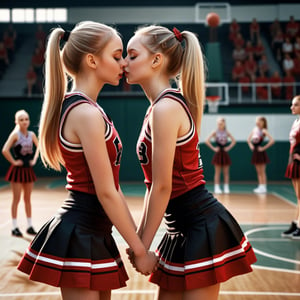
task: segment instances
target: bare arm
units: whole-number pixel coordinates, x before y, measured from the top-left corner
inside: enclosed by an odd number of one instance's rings
[[[141,237],[143,233],[143,231],[145,224],[146,216],[147,212],[147,208],[149,204],[149,192],[147,188],[144,197],[144,202],[142,214],[137,231],[139,236]]]
[[[136,233],[136,227],[127,205],[115,186],[112,169],[110,163],[104,136],[105,128],[105,123],[99,111],[95,108],[87,104],[82,104],[73,109],[69,114],[67,121],[70,125],[65,124],[65,130],[69,130],[70,136],[80,141],[93,179],[98,199],[101,203],[106,213],[111,221],[129,245],[138,259],[137,268],[143,273],[148,273],[152,271],[156,263],[156,256],[147,252],[141,240]]]
[[[254,148],[254,147],[251,141],[252,137],[252,130],[250,134],[248,137],[247,142],[249,147],[253,152]]]
[[[15,160],[10,151],[14,144],[18,139],[18,135],[16,131],[13,131],[9,136],[2,149],[2,153],[5,158],[6,158],[8,162],[15,166],[22,166],[23,164],[22,160],[18,159],[19,160]]]
[[[213,131],[207,138],[205,141],[205,143],[209,148],[215,152],[217,152],[219,148],[218,147],[214,147],[211,142],[211,139],[216,136],[216,131]]]
[[[144,227],[142,236],[142,240],[146,248],[149,249],[156,233],[160,225],[169,201],[172,189],[172,174],[177,137],[182,123],[182,119],[187,117],[180,104],[167,100],[156,104],[153,110],[151,123],[152,133],[152,185],[148,199],[148,205],[146,209],[146,218],[144,222]],[[175,114],[177,117],[173,118]]]
[[[34,166],[36,163],[39,156],[39,152],[38,141],[37,137],[33,131],[32,133],[32,139],[34,144],[36,148],[34,156],[30,163],[31,166]]]
[[[265,128],[264,131],[263,131],[265,135],[268,139],[268,143],[262,147],[261,146],[261,151],[265,151],[266,150],[274,144],[275,142],[273,138],[270,134]]]
[[[236,141],[230,132],[227,131],[227,133],[231,141],[229,145],[226,147],[225,151],[229,151],[236,145]]]

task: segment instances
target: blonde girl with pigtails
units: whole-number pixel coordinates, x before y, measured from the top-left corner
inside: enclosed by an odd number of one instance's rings
[[[137,144],[137,155],[144,173],[146,188],[143,213],[138,228],[138,232],[146,248],[149,249],[163,218],[167,229],[156,250],[159,257],[159,265],[157,270],[151,274],[150,281],[158,285],[158,299],[198,299],[207,299],[214,300],[218,298],[221,283],[234,276],[252,271],[251,265],[257,260],[253,250],[236,221],[220,202],[206,189],[199,146],[200,127],[203,115],[203,107],[205,96],[205,66],[200,44],[196,35],[188,31],[181,32],[177,29],[170,30],[165,27],[152,25],[138,29],[128,43],[125,72],[129,84],[140,84],[149,102]],[[171,88],[170,81],[179,77],[179,88]],[[127,250],[131,263],[136,266],[132,248]]]

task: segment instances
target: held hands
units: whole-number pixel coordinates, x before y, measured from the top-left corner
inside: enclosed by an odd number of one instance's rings
[[[141,256],[135,256],[132,250],[133,249],[127,248],[126,251],[128,255],[128,257],[131,263],[136,270],[142,274],[146,276],[151,274],[151,273],[156,271],[158,266],[158,259],[157,255],[153,252],[151,251],[147,251],[145,255]]]

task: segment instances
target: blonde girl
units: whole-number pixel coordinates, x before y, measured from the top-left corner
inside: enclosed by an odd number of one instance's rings
[[[12,189],[13,197],[11,208],[12,224],[12,236],[18,237],[22,237],[23,235],[19,228],[17,221],[18,206],[21,199],[22,191],[24,200],[26,217],[27,217],[27,228],[26,232],[34,236],[36,233],[32,225],[32,215],[31,196],[34,183],[36,180],[36,176],[32,167],[36,164],[39,155],[38,146],[38,140],[36,134],[32,131],[28,130],[30,123],[29,114],[23,109],[15,112],[15,128],[10,134],[2,149],[2,153],[7,160],[11,165],[5,177],[6,180],[9,181]],[[34,151],[33,145],[36,147]]]
[[[258,182],[258,186],[254,189],[254,193],[267,193],[267,183],[266,166],[270,161],[268,156],[266,150],[274,144],[274,140],[268,131],[267,120],[264,116],[258,116],[256,119],[256,126],[252,130],[247,140],[248,145],[252,153],[251,163],[255,166]],[[266,137],[268,140],[268,142],[264,144]]]
[[[60,287],[62,298],[66,300],[96,300],[111,299],[111,290],[125,286],[128,277],[112,234],[113,224],[131,247],[137,260],[137,269],[144,274],[148,274],[155,268],[157,260],[154,253],[147,251],[136,232],[136,227],[121,192],[119,184],[119,172],[122,149],[121,140],[112,122],[97,102],[98,95],[104,84],[118,85],[126,64],[122,56],[123,47],[121,39],[116,30],[103,24],[89,21],[78,23],[71,32],[65,31],[61,28],[55,28],[50,34],[46,52],[46,84],[39,131],[41,156],[45,165],[59,171],[63,165],[67,171],[67,188],[69,195],[55,216],[45,224],[27,250],[18,266],[19,270],[29,274],[29,279]],[[73,81],[71,93],[66,91],[67,82],[66,73]]]
[[[205,142],[207,146],[215,152],[212,161],[212,165],[213,163],[215,169],[214,180],[214,194],[220,194],[224,191],[225,195],[226,194],[230,193],[229,182],[229,169],[231,164],[231,160],[228,152],[233,148],[236,143],[235,139],[231,134],[226,128],[226,123],[225,118],[219,117],[217,120],[217,129],[213,131],[208,137]],[[224,190],[221,189],[220,184],[220,177],[223,170],[224,186]],[[212,143],[212,138],[216,144],[215,147]]]
[[[147,188],[145,196],[144,208],[138,230],[146,249],[149,249],[164,216],[167,230],[157,249],[160,260],[158,270],[151,275],[150,281],[159,286],[158,299],[207,299],[214,300],[218,298],[220,283],[233,276],[246,273],[252,270],[250,265],[255,262],[256,258],[250,244],[245,237],[237,223],[226,209],[206,190],[199,148],[200,123],[202,119],[205,88],[204,64],[201,48],[196,35],[188,31],[181,32],[175,28],[171,31],[165,27],[152,25],[139,29],[127,44],[127,65],[124,70],[129,84],[139,84],[143,89],[149,101],[149,105],[137,144],[137,154],[144,173]],[[178,75],[180,89],[171,88],[170,81]],[[129,248],[128,255],[135,266],[135,260]]]
[[[283,237],[291,237],[292,239],[299,240],[300,238],[300,122],[299,118],[300,114],[300,95],[296,95],[292,100],[290,109],[292,114],[297,116],[297,119],[294,121],[290,131],[289,137],[290,143],[289,159],[285,175],[286,177],[291,179],[297,199],[297,205],[295,219],[291,223],[290,227],[285,231],[282,234]]]

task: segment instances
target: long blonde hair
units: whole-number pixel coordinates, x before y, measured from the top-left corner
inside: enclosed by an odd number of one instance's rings
[[[142,42],[149,52],[153,53],[161,52],[168,57],[168,64],[167,69],[168,75],[173,76],[179,75],[179,86],[195,121],[199,133],[200,131],[201,119],[202,119],[205,96],[205,65],[200,43],[194,33],[188,31],[184,31],[180,33],[183,39],[181,43],[173,32],[162,26],[153,25],[140,28],[135,33],[143,36]]]
[[[86,21],[78,24],[75,27],[69,34],[68,39],[66,36],[67,33],[61,28],[57,28],[53,29],[49,36],[46,52],[45,71],[45,85],[44,98],[40,120],[39,135],[39,144],[41,156],[44,165],[59,171],[64,163],[60,150],[59,145],[58,133],[62,101],[67,90],[67,75],[74,79],[80,70],[84,55],[89,53],[99,55],[114,34],[117,34],[116,30],[106,25],[96,22]],[[61,51],[60,42],[62,39],[67,40]]]

